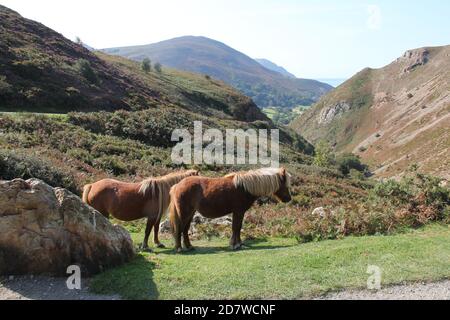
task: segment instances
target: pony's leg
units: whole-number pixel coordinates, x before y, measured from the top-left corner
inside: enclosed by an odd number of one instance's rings
[[[143,250],[150,251],[151,253],[151,249],[149,249],[148,242],[149,237],[152,228],[155,223],[155,219],[148,217],[147,220],[147,224],[146,226],[144,239],[141,248]]]
[[[161,218],[160,216],[156,221],[154,225],[154,243],[156,247],[161,248],[165,248],[164,244],[162,244],[159,240],[159,230]]]
[[[183,232],[183,240],[185,248],[189,250],[193,250],[194,248],[190,242],[189,235],[189,231],[195,212],[194,212],[189,219],[184,225]]]
[[[230,245],[231,249],[236,250],[241,249],[242,245],[241,239],[240,238],[240,234],[242,226],[243,219],[244,217],[244,213],[233,213],[232,224],[232,236],[230,241]]]

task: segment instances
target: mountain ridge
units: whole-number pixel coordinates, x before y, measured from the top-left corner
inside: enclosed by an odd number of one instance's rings
[[[331,90],[332,86],[314,80],[304,79],[291,79],[264,67],[253,59],[219,41],[200,36],[184,36],[146,45],[101,49],[106,53],[121,56],[138,61],[142,60],[147,57],[154,61],[173,68],[204,74],[221,80],[231,85],[253,99],[259,107],[273,106],[293,108],[298,105],[308,105],[316,101],[324,94]]]
[[[256,61],[260,64],[267,69],[277,72],[287,77],[292,78],[297,78],[295,75],[289,72],[283,67],[278,65],[271,61],[267,59],[261,58],[257,59],[253,59]]]

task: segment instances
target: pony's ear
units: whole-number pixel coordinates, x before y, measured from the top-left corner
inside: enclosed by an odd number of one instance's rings
[[[200,171],[199,170],[195,170],[194,175],[199,176],[200,175]]]

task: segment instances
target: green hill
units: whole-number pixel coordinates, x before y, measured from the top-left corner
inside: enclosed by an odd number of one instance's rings
[[[333,88],[329,85],[313,80],[292,78],[286,77],[278,72],[267,69],[251,58],[240,52],[220,42],[204,37],[185,36],[147,45],[104,49],[103,51],[110,54],[122,56],[134,60],[141,61],[147,57],[155,62],[159,62],[166,66],[173,67],[177,69],[191,71],[204,74],[222,80],[238,89],[251,98],[260,107],[274,106],[292,108],[298,105],[309,105],[316,101],[324,94]]]
[[[250,99],[220,81],[211,80],[199,75],[164,68],[164,73],[152,72],[147,74],[140,70],[140,66],[127,60],[110,57],[104,54],[95,54],[39,23],[23,18],[17,13],[0,5],[0,111],[16,111],[49,112],[88,111],[140,110],[175,105],[187,110],[218,117],[243,121],[268,120]]]

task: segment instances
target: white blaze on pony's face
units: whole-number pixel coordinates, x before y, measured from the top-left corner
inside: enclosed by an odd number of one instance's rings
[[[251,194],[258,197],[263,196],[274,196],[282,202],[289,202],[291,198],[289,190],[290,182],[290,176],[284,168],[265,168],[261,169],[245,172],[228,175],[234,177],[233,181],[236,187],[241,187]]]

